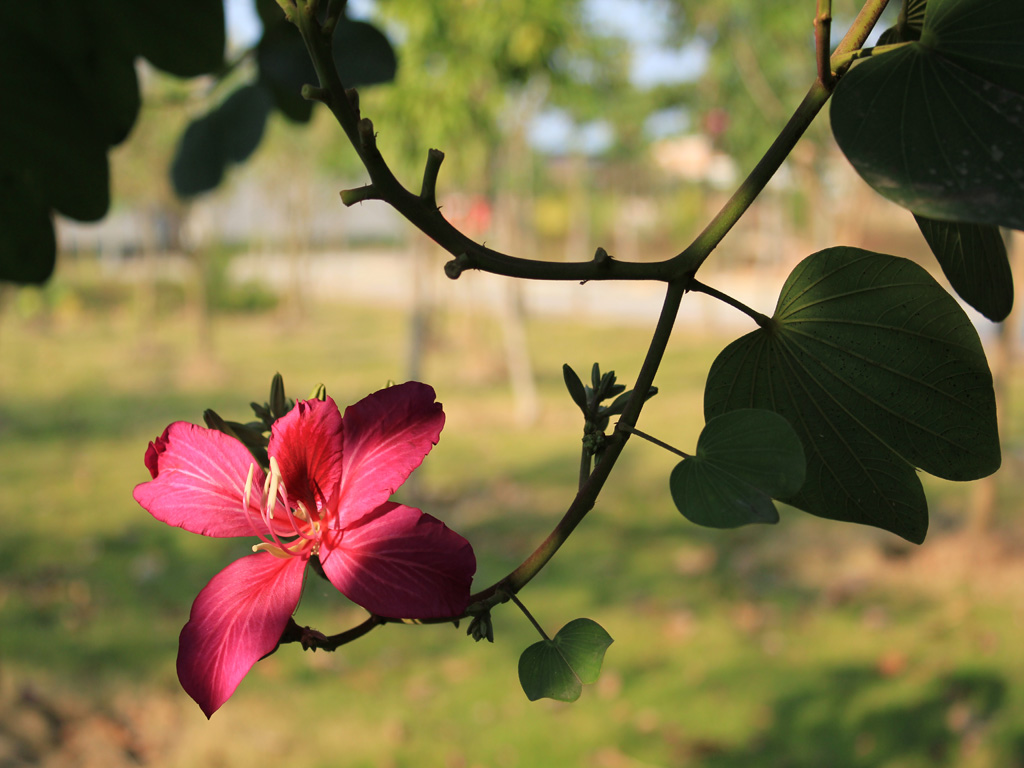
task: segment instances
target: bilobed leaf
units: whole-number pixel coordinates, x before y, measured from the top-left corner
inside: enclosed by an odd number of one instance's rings
[[[172,162],[171,177],[176,194],[182,197],[190,197],[216,188],[220,184],[228,165],[243,161],[256,149],[262,136],[269,110],[272,106],[270,96],[259,83],[240,87],[212,111],[189,124],[182,136]]]
[[[883,196],[927,218],[1024,228],[1024,44],[1024,4],[1018,0],[928,0],[920,40],[857,64],[841,79],[832,98],[831,121],[836,140],[859,174]]]
[[[601,626],[590,619],[580,618],[569,622],[550,640],[543,640],[528,647],[520,657],[519,666],[520,682],[529,700],[534,701],[540,698],[550,698],[571,703],[579,698],[584,684],[591,684],[597,680],[606,650],[614,640]]]
[[[775,523],[780,518],[771,499],[792,496],[803,486],[805,475],[805,457],[800,439],[785,418],[769,410],[739,409],[720,414],[708,421],[698,440],[696,455],[679,463],[671,473],[670,488],[675,505],[687,519],[699,525],[718,528],[730,528],[753,523]]]
[[[310,119],[313,103],[301,97],[302,85],[319,83],[317,75],[298,30],[281,15],[277,21],[267,25],[257,49],[257,59],[261,80],[273,95],[277,108],[290,119],[297,122],[306,122]],[[333,42],[334,60],[343,84],[348,88],[393,81],[397,65],[394,50],[384,35],[370,24],[343,18],[336,27]]]
[[[381,32],[368,23],[343,18],[337,26],[333,40],[333,51],[335,63],[343,83],[348,87],[378,84],[393,80],[397,69],[397,60],[391,44]]]
[[[946,479],[971,480],[994,472],[1001,462],[991,375],[977,333],[960,306],[922,268],[907,260],[853,248],[832,248],[813,254],[798,265],[783,287],[771,324],[735,341],[718,356],[710,371],[705,392],[706,419],[740,408],[766,408],[786,418],[800,437],[807,461],[806,481],[798,493],[780,500],[819,516],[877,526],[919,543],[927,531],[927,505],[914,466]]]
[[[273,95],[276,106],[290,120],[301,123],[308,122],[312,114],[313,102],[305,100],[301,95],[302,85],[317,83],[317,76],[300,34],[295,27],[282,17],[275,23],[266,27],[257,48],[256,56],[259,69],[259,79]]]
[[[253,153],[260,143],[272,102],[270,94],[260,84],[249,84],[241,87],[234,91],[216,110],[217,119],[224,144],[225,156],[228,162],[241,163]]]
[[[914,215],[917,223],[949,282],[960,297],[990,320],[1001,323],[1008,316],[1012,307],[1014,294],[1012,274],[1004,241],[998,227],[991,225],[972,224],[960,222],[945,222]]]
[[[916,40],[920,38],[925,15],[927,0],[902,0],[901,7],[896,25],[884,31],[880,36],[876,44],[877,46]]]
[[[223,177],[227,161],[225,150],[216,119],[213,114],[207,114],[191,122],[186,128],[176,149],[171,168],[171,179],[175,192],[179,197],[187,198],[216,188]]]

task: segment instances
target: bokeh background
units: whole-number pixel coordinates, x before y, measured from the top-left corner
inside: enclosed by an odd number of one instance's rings
[[[173,420],[201,421],[204,408],[243,422],[279,371],[291,397],[304,397],[320,382],[343,404],[394,381],[416,378],[434,385],[449,417],[441,441],[398,497],[445,520],[476,546],[481,588],[513,569],[555,525],[575,491],[582,423],[562,383],[563,362],[585,374],[596,360],[629,385],[638,371],[661,300],[658,286],[517,284],[470,272],[454,283],[443,277],[445,255],[378,202],[343,209],[336,193],[366,180],[325,109],[303,127],[272,117],[259,150],[214,192],[188,200],[176,199],[166,174],[184,125],[224,96],[209,80],[176,81],[141,66],[145,106],[130,139],[111,154],[114,208],[98,226],[60,220],[57,274],[45,287],[0,289],[0,766],[96,766],[583,766],[815,767],[1024,766],[1024,582],[1017,314],[1000,327],[976,320],[998,378],[1004,467],[993,479],[963,485],[924,477],[933,523],[925,545],[783,509],[780,525],[721,532],[695,528],[676,512],[667,489],[674,456],[637,439],[630,444],[593,512],[522,597],[550,634],[579,615],[597,620],[614,636],[600,680],[574,705],[527,701],[517,682],[516,659],[537,636],[525,618],[508,605],[495,612],[495,643],[474,644],[462,628],[386,626],[332,654],[303,652],[293,644],[259,663],[210,722],[178,686],[174,670],[177,636],[199,588],[252,543],[206,539],[155,522],[131,498],[148,444]],[[413,188],[430,145],[448,151],[439,191],[444,212],[473,236],[508,252],[546,259],[587,259],[599,245],[623,260],[666,258],[688,244],[772,137],[814,76],[810,8],[746,2],[381,0],[350,5],[387,32],[400,55],[397,80],[361,95],[387,158]],[[918,260],[942,280],[910,215],[881,201],[846,168],[821,118],[777,179],[702,271],[704,280],[768,314],[790,268],[821,246],[855,245]],[[729,341],[754,328],[747,317],[705,297],[688,295],[641,428],[687,451],[702,429],[702,385],[713,358]],[[331,634],[361,621],[363,612],[311,578],[296,619]],[[261,34],[254,10],[241,0],[227,4],[231,46],[240,52]],[[856,8],[835,0],[838,32]]]

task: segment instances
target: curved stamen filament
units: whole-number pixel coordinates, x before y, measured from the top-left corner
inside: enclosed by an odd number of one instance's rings
[[[271,511],[277,500],[276,495],[278,486],[282,490],[279,473],[275,482],[273,471],[276,467],[276,461],[272,461],[272,473],[264,480],[264,496],[260,503],[261,519],[267,528],[263,532],[256,525],[250,510],[250,503],[255,467],[254,462],[250,467],[243,496],[243,512],[252,529],[254,535],[260,539],[260,543],[253,546],[253,551],[268,551],[279,557],[300,556],[306,547],[305,541],[284,541],[275,531],[271,522],[273,515]],[[303,539],[312,538],[298,531],[292,516],[288,515],[296,534]],[[274,496],[266,495],[273,488]]]

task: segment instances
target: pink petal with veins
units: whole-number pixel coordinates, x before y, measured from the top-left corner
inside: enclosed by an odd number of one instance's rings
[[[263,552],[239,559],[217,574],[198,595],[192,607],[190,617],[180,634],[177,667],[180,684],[199,705],[208,718],[229,698],[256,661],[273,651],[300,599],[306,560],[296,557],[282,559]]]
[[[288,414],[275,421],[267,453],[277,459],[289,499],[303,502],[308,510],[315,511],[317,507],[313,488],[318,487],[323,494],[332,494],[342,473],[342,417],[333,399],[328,398],[324,401],[314,400],[300,401]]]
[[[436,402],[433,387],[417,382],[408,382],[378,391],[346,409],[343,420],[344,430],[343,470],[336,502],[335,514],[330,524],[331,528],[344,528],[353,524],[385,502],[406,479],[438,441],[445,419],[441,404]]]
[[[268,529],[260,514],[264,474],[241,442],[220,432],[184,422],[177,422],[170,425],[158,439],[151,444],[144,459],[154,479],[135,486],[133,493],[135,500],[158,520],[191,532],[213,537],[253,536],[256,529],[265,534]],[[255,467],[247,515],[243,505],[244,488],[250,467]],[[276,525],[279,534],[287,534],[291,529]]]
[[[476,567],[475,555],[469,542],[433,517],[413,508],[386,502],[356,525],[341,531],[327,531],[321,546],[320,559],[328,579],[350,599],[374,614],[392,618],[425,618],[460,615],[468,605],[472,580]]]

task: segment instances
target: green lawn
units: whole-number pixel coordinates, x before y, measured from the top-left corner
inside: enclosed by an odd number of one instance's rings
[[[38,297],[9,297],[0,311],[0,744],[0,766],[30,764],[58,755],[103,755],[102,765],[237,766],[283,764],[309,766],[696,766],[707,767],[1024,766],[1024,564],[1012,555],[1021,534],[1011,458],[1003,482],[1004,509],[993,536],[975,542],[957,534],[970,488],[926,479],[936,523],[923,548],[906,547],[890,535],[784,511],[781,525],[720,532],[694,528],[674,510],[666,487],[673,456],[638,439],[630,444],[593,513],[521,597],[551,633],[578,615],[595,619],[614,636],[601,679],[573,705],[526,701],[516,676],[518,654],[537,637],[512,605],[495,611],[495,644],[476,644],[452,626],[386,626],[334,654],[305,653],[292,644],[259,664],[209,723],[177,685],[174,669],[177,634],[200,587],[251,543],[205,539],[157,523],[131,500],[131,487],[149,477],[141,461],[147,444],[173,419],[200,421],[205,407],[244,421],[251,399],[264,400],[272,373],[281,371],[290,395],[305,396],[320,381],[342,405],[404,376],[406,317],[395,309],[353,305],[307,306],[303,323],[275,314],[218,316],[209,353],[200,354],[192,319],[176,309],[144,322],[129,302],[99,314],[56,284],[45,294],[51,310],[40,312]],[[517,565],[555,524],[571,497],[578,469],[578,416],[562,384],[562,362],[584,373],[595,359],[630,384],[647,345],[643,331],[532,322],[528,330],[543,399],[537,424],[518,423],[502,364],[500,332],[487,314],[437,317],[426,374],[449,414],[442,439],[400,498],[442,518],[475,543],[482,587]],[[678,333],[639,427],[686,450],[699,432],[703,378],[723,340],[694,339]],[[296,619],[333,633],[360,621],[362,613],[319,581],[311,580]]]

